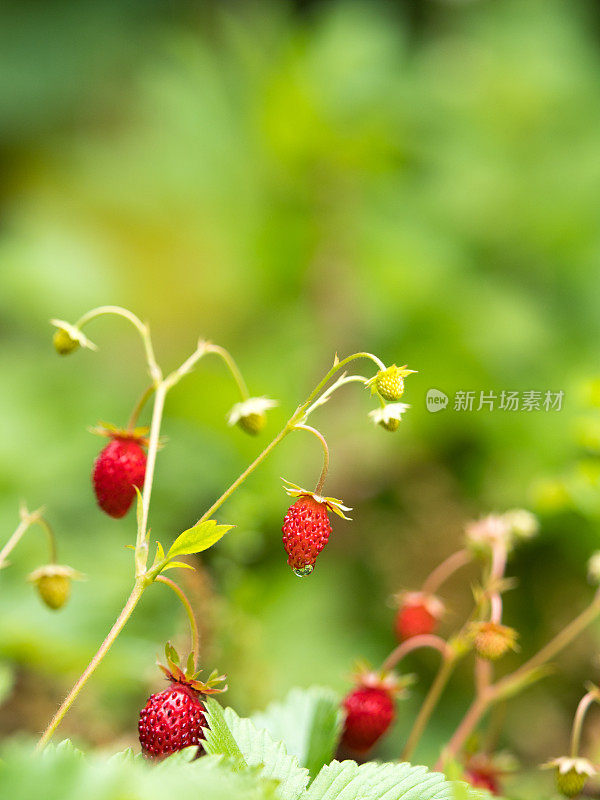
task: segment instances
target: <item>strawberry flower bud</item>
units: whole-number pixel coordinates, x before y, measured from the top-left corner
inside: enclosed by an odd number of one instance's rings
[[[28,576],[28,580],[36,585],[40,597],[46,606],[53,610],[57,610],[64,606],[70,597],[71,579],[82,580],[84,575],[67,566],[50,564],[39,568]]]
[[[238,424],[240,428],[250,435],[257,435],[264,429],[267,419],[265,411],[278,405],[276,401],[263,397],[257,398],[252,398],[234,405],[227,417],[228,424],[231,426]]]

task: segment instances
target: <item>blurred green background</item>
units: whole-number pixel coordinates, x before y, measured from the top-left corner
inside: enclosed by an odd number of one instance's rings
[[[46,557],[41,531],[29,532],[0,576],[0,654],[15,682],[0,711],[2,733],[40,730],[111,624],[129,590],[135,519],[110,520],[96,508],[88,475],[102,442],[85,431],[100,420],[124,424],[146,378],[136,332],[118,319],[95,320],[86,331],[101,349],[60,360],[52,350],[49,317],[71,320],[102,303],[123,304],[151,323],[159,363],[170,369],[187,357],[200,334],[232,350],[253,392],[279,399],[262,439],[266,442],[339,354],[365,349],[419,371],[407,380],[406,400],[413,407],[393,437],[367,420],[372,401],[353,386],[313,417],[333,448],[328,491],[355,508],[353,523],[335,520],[333,536],[310,580],[297,580],[286,565],[279,532],[287,504],[279,477],[310,485],[321,467],[318,446],[308,437],[290,437],[217,516],[238,528],[203,558],[198,573],[181,575],[201,617],[204,662],[229,673],[229,702],[245,714],[297,685],[326,684],[345,691],[355,657],[379,663],[393,645],[391,594],[415,586],[437,562],[460,544],[462,526],[471,516],[523,504],[541,514],[542,535],[520,551],[511,567],[521,586],[506,597],[506,620],[521,631],[522,655],[528,655],[588,601],[584,561],[598,545],[600,461],[599,371],[600,231],[600,70],[597,4],[571,0],[485,2],[161,3],[6,2],[0,23],[0,161],[2,174],[0,248],[0,522],[5,540],[17,524],[20,497],[32,507],[44,504],[59,537],[59,559],[88,574],[63,613],[46,611],[23,578]],[[262,447],[224,422],[236,391],[219,361],[208,359],[169,396],[151,514],[152,533],[167,542],[196,519]],[[61,728],[62,734],[112,750],[136,740],[137,709],[162,680],[153,663],[167,637],[186,647],[185,620],[166,588],[155,586]],[[599,626],[568,651],[555,674],[508,707],[502,743],[531,764],[566,750],[568,722],[586,679],[598,679]],[[565,391],[561,412],[426,412],[425,393],[431,386],[446,391]],[[470,664],[458,674],[417,756],[431,759],[462,713],[471,692]],[[412,715],[436,668],[435,653],[406,662],[421,677],[379,756],[396,758]],[[452,614],[447,631],[467,612],[473,573],[448,585]],[[600,752],[600,722],[590,722],[592,754]]]

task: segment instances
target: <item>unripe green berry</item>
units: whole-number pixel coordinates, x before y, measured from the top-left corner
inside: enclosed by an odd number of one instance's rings
[[[584,787],[587,776],[578,772],[573,768],[562,774],[558,768],[555,773],[556,784],[558,791],[566,797],[572,798],[580,794]]]
[[[258,435],[265,427],[267,420],[266,414],[253,412],[239,418],[238,424],[242,430],[251,435]]]
[[[388,431],[393,432],[397,431],[400,425],[400,420],[396,418],[390,418],[386,420],[380,420],[379,425]]]
[[[79,348],[80,344],[77,340],[73,338],[67,330],[63,328],[58,328],[53,335],[53,344],[58,354],[63,355],[67,355]]]
[[[392,402],[398,401],[402,396],[404,392],[404,381],[401,369],[394,364],[386,369],[381,371],[377,374],[375,382],[378,393],[387,401]]]
[[[45,605],[54,610],[60,609],[68,601],[70,594],[70,582],[69,578],[63,575],[47,575],[39,578],[37,582],[37,587],[39,594]]]

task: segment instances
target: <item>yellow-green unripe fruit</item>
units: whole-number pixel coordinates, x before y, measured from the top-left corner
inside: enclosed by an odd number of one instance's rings
[[[386,369],[381,371],[377,374],[375,383],[377,390],[381,397],[390,402],[398,401],[402,396],[404,392],[404,381],[401,369],[394,364]]]
[[[70,595],[70,580],[66,575],[56,574],[48,574],[39,576],[35,582],[40,596],[45,605],[51,609],[57,610],[64,606],[68,600]]]
[[[240,417],[238,421],[239,426],[247,433],[251,435],[258,435],[264,428],[267,421],[266,414],[253,412]]]
[[[67,355],[74,351],[80,347],[80,343],[70,335],[68,331],[63,328],[58,328],[53,335],[53,342],[56,352],[61,355]]]
[[[584,787],[587,775],[578,772],[573,768],[562,774],[558,768],[555,774],[557,790],[566,797],[572,798],[580,794]]]

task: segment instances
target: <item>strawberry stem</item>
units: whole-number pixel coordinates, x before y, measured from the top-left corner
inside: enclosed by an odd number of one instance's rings
[[[28,529],[38,520],[42,510],[41,508],[33,512],[29,512],[25,506],[22,506],[20,513],[21,515],[21,521],[5,545],[0,552],[0,570],[6,565],[6,559],[19,542]]]
[[[383,664],[381,669],[385,672],[391,671],[404,657],[414,650],[421,648],[430,648],[438,650],[444,657],[452,653],[452,649],[444,639],[439,636],[432,634],[423,634],[411,637],[403,642],[394,649],[386,659]]]
[[[80,318],[74,326],[80,330],[89,322],[95,318],[107,314],[113,314],[122,317],[130,322],[138,331],[142,339],[149,373],[156,387],[162,379],[162,372],[156,361],[148,325],[141,322],[139,318],[129,310],[119,306],[108,305],[98,307],[89,311]]]
[[[164,584],[170,587],[180,600],[186,612],[189,621],[191,641],[191,650],[193,657],[194,672],[197,672],[199,661],[199,634],[197,622],[191,604],[186,595],[179,585],[169,578],[163,575],[158,575],[156,581]]]
[[[426,594],[435,594],[441,585],[452,575],[459,569],[469,564],[473,558],[472,554],[469,550],[465,548],[454,553],[447,558],[433,570],[423,584],[421,591]]]
[[[222,359],[228,368],[238,387],[243,402],[249,400],[250,396],[246,383],[235,361],[229,352],[225,348],[209,343],[205,343],[205,352],[217,355]]]
[[[321,444],[323,452],[323,465],[318,482],[315,488],[315,494],[320,495],[322,491],[328,473],[329,465],[329,449],[326,441],[323,435],[316,429],[310,426],[303,424],[299,424],[294,426],[293,430],[302,430],[310,432],[318,439]]]
[[[136,426],[140,414],[144,406],[151,395],[155,391],[156,387],[154,383],[152,383],[142,393],[132,411],[127,426],[127,431],[132,432]]]

